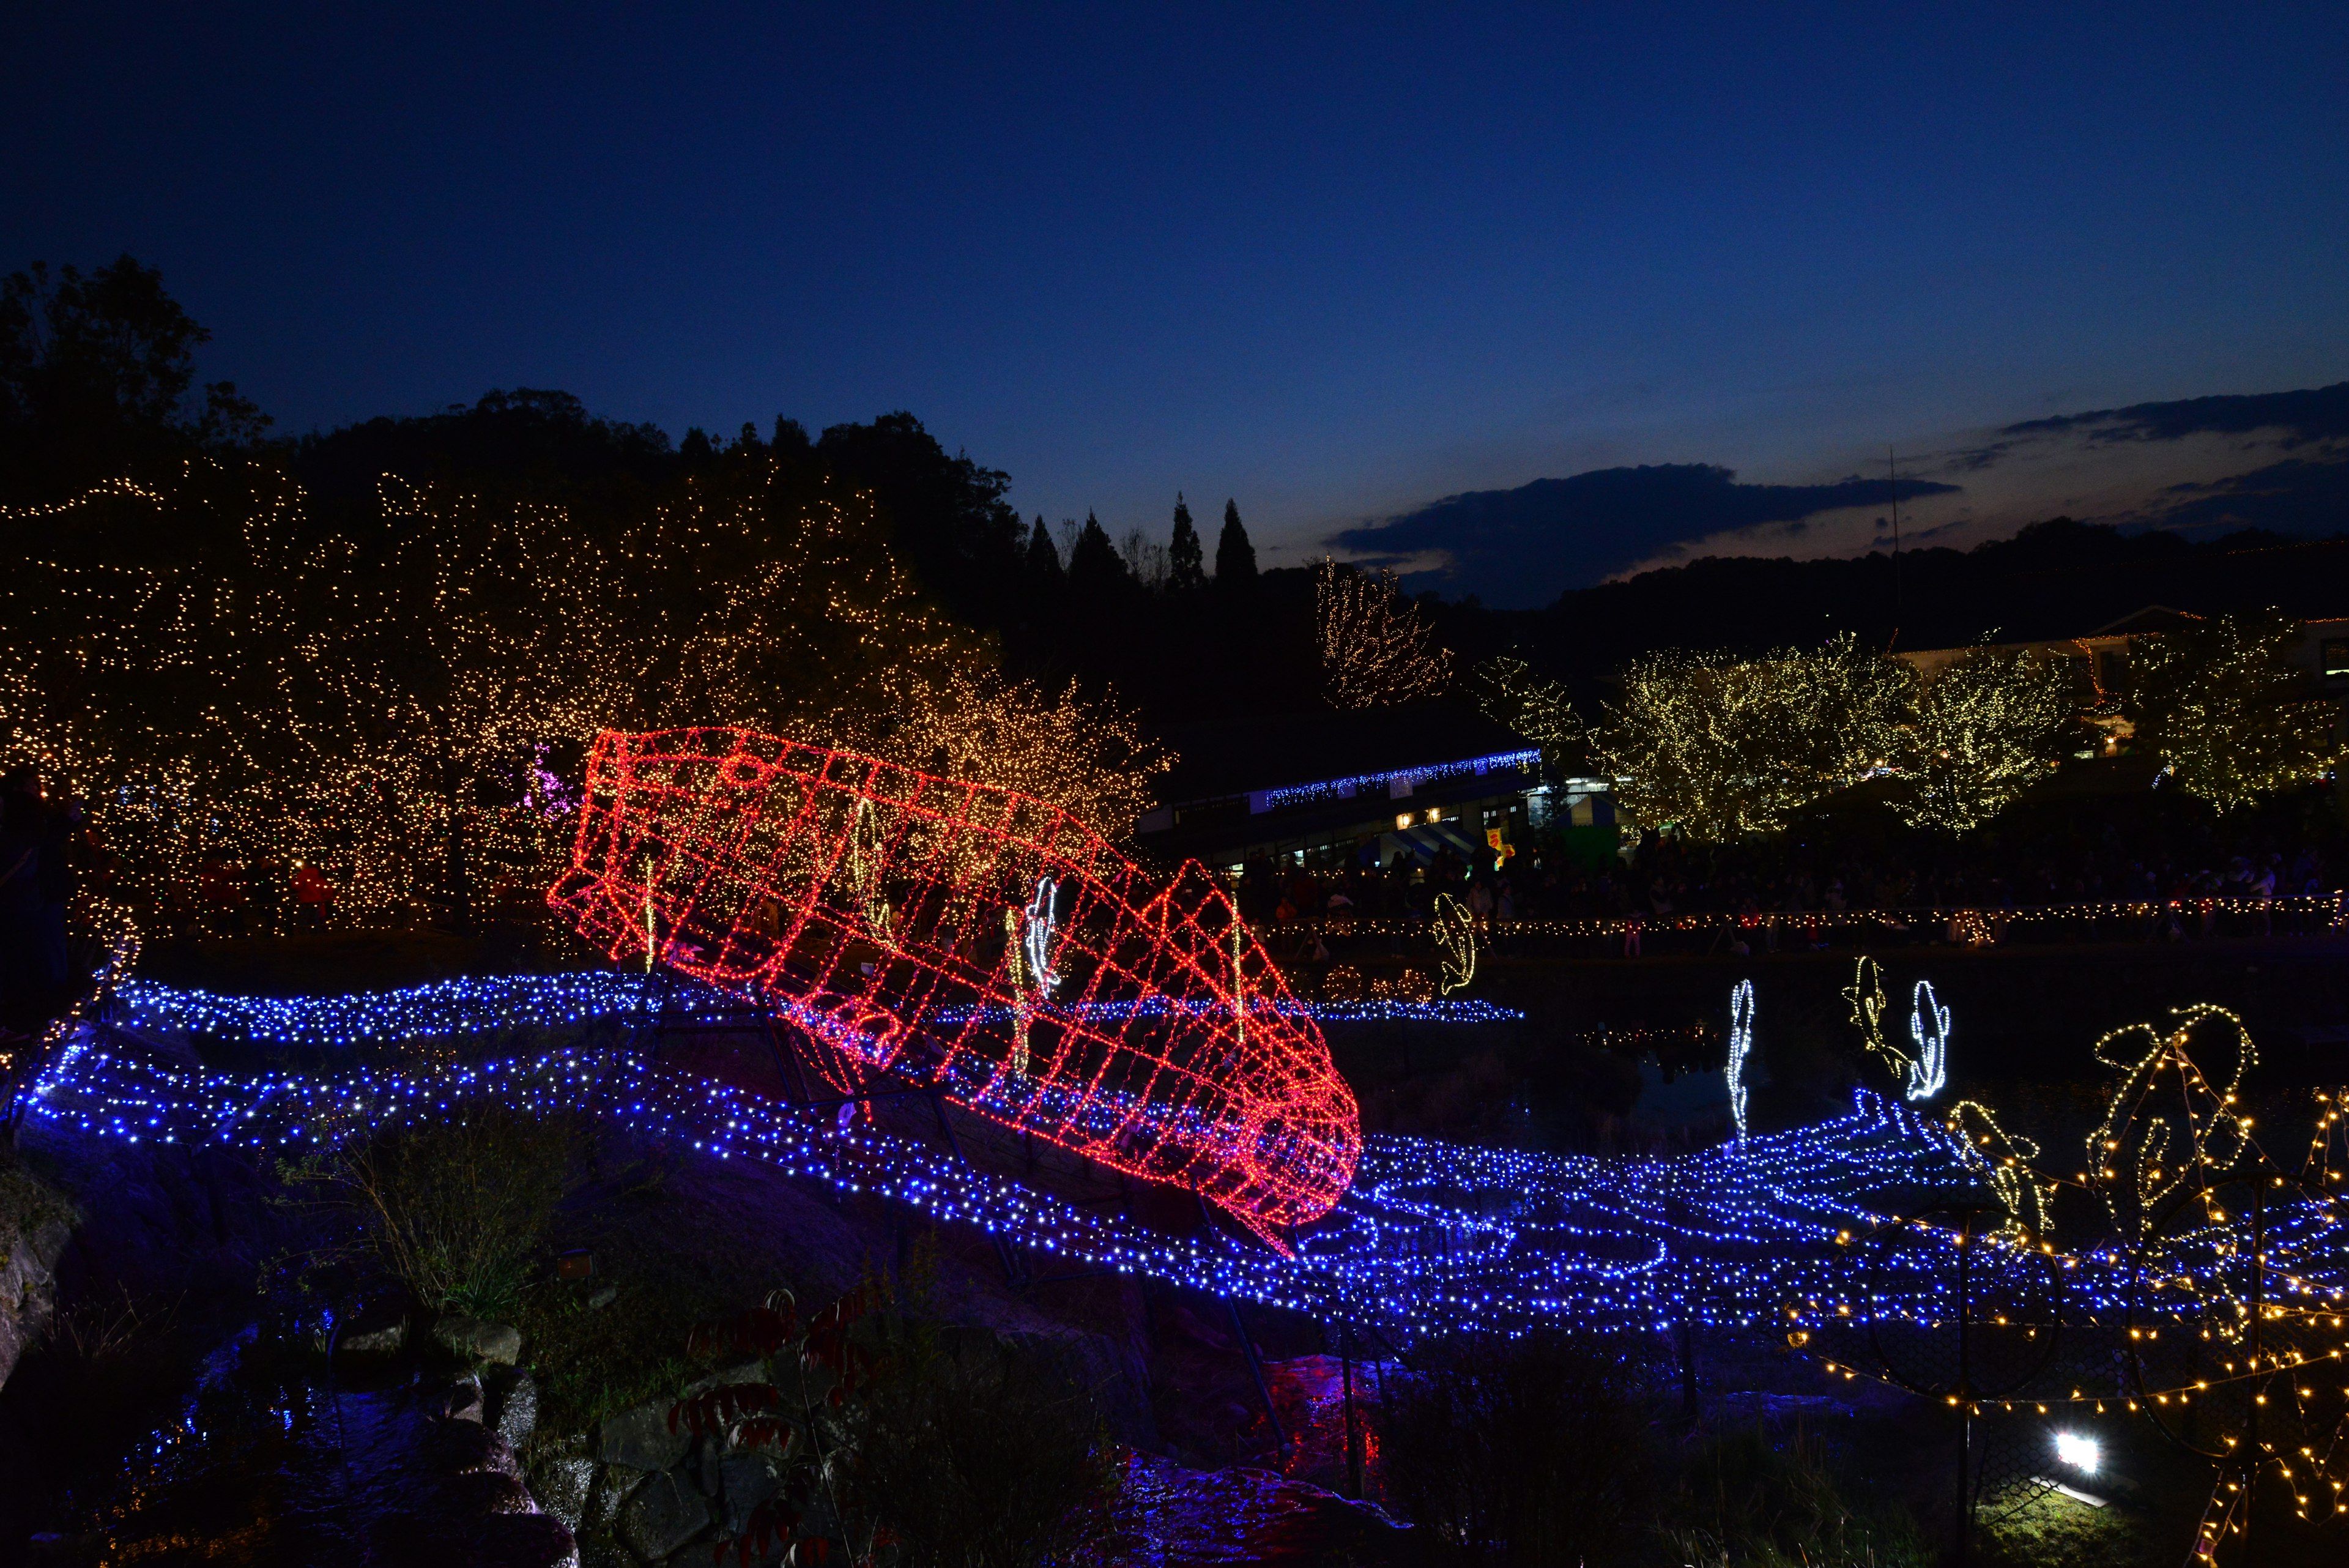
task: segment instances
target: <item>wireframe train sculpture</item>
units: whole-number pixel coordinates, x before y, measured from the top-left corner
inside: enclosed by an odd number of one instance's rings
[[[883,1072],[1131,1175],[1194,1189],[1284,1252],[1289,1231],[1327,1213],[1351,1183],[1362,1147],[1358,1108],[1322,1038],[1218,884],[1195,861],[1159,884],[1058,806],[1006,789],[936,778],[877,760],[735,729],[700,728],[646,733],[603,732],[592,747],[572,866],[548,898],[616,961],[644,957],[772,1008],[833,1088],[854,1098]]]

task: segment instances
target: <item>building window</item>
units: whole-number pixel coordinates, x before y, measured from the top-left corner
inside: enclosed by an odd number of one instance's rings
[[[2349,679],[2349,639],[2327,639],[2321,643],[2322,668],[2324,678],[2328,680]]]

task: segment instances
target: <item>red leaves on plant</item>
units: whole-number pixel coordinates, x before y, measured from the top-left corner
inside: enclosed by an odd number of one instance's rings
[[[831,1371],[838,1381],[829,1398],[834,1407],[840,1406],[872,1364],[867,1348],[853,1340],[851,1330],[874,1307],[869,1286],[861,1286],[847,1293],[816,1314],[808,1326],[801,1352],[805,1361]]]
[[[801,1324],[789,1295],[777,1292],[763,1304],[726,1319],[695,1325],[688,1338],[688,1352],[698,1355],[730,1353],[772,1357],[799,1336]]]
[[[796,1438],[795,1430],[783,1419],[771,1417],[760,1417],[743,1422],[736,1433],[735,1440],[744,1448],[773,1447],[780,1454],[788,1453]]]
[[[742,1568],[747,1568],[755,1560],[765,1556],[771,1547],[792,1543],[794,1531],[802,1515],[779,1500],[771,1499],[759,1503],[745,1521],[742,1532],[731,1544],[737,1546]],[[714,1548],[713,1563],[721,1562],[729,1542],[719,1541]]]

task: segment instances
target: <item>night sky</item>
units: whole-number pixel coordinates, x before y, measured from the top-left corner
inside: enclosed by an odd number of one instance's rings
[[[402,9],[354,22],[340,8],[17,7],[0,54],[0,268],[137,254],[215,332],[201,372],[233,379],[293,431],[472,399],[490,387],[562,387],[607,416],[723,431],[784,413],[812,427],[907,408],[947,444],[1010,472],[1022,512],[1162,526],[1179,488],[1207,515],[1236,495],[1273,564],[1304,558],[1339,530],[1450,496],[1627,464],[1718,464],[1749,483],[1832,487],[1899,443],[1935,469],[1950,528],[2005,527],[2094,491],[2111,515],[2134,480],[2011,469],[2002,489],[1951,466],[2014,422],[2168,400],[2323,387],[2349,378],[2349,6],[2171,9],[1661,7],[1084,9],[682,8]],[[1586,516],[1551,530],[1528,598],[1746,524],[1668,512],[1639,528]],[[2142,483],[2218,481],[2190,442],[2166,447]]]

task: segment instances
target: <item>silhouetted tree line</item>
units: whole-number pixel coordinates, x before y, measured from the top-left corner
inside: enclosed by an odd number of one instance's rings
[[[1894,651],[2085,636],[2154,604],[2208,616],[2274,607],[2299,618],[2349,615],[2349,534],[2311,542],[2250,529],[2207,541],[2156,530],[2137,534],[2059,516],[1966,551],[1939,547],[1836,560],[1718,556],[1564,594],[1546,610],[1499,614],[1535,660],[1578,685],[1604,680],[1640,654],[1662,646],[1753,656],[1777,646],[1816,644],[1841,631],[1872,646]]]
[[[870,493],[891,530],[894,553],[942,610],[1000,643],[1006,672],[1046,684],[1112,685],[1158,726],[1311,709],[1323,700],[1311,567],[1261,570],[1237,504],[1226,501],[1212,545],[1180,496],[1166,519],[1115,536],[1098,520],[1023,520],[1006,501],[1010,476],[946,448],[908,411],[810,432],[788,417],[719,438],[695,428],[675,443],[657,427],[599,420],[564,392],[516,388],[418,417],[384,417],[295,439],[271,438],[266,417],[225,380],[197,387],[194,353],[211,337],[163,289],[160,274],[127,256],[89,274],[36,267],[0,281],[0,504],[54,503],[112,478],[179,470],[191,453],[237,453],[283,466],[308,492],[310,524],[386,559],[396,552],[375,489],[384,472],[504,500],[558,504],[590,535],[673,495],[698,473],[753,461],[778,466],[784,487],[816,498],[838,486]],[[2309,543],[2249,531],[2205,543],[2158,531],[2135,535],[2060,517],[1969,551],[1935,548],[1847,559],[1711,558],[1563,595],[1543,611],[1504,611],[1420,595],[1460,670],[1514,649],[1586,701],[1609,693],[1626,664],[1658,647],[1748,654],[1849,632],[1879,649],[2083,635],[2152,603],[2206,614],[2272,606],[2296,616],[2349,613],[2349,535]],[[42,540],[46,554],[181,559],[198,542],[172,539]]]

